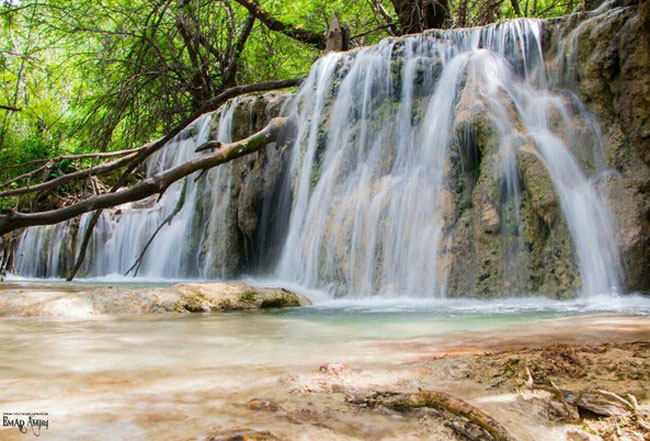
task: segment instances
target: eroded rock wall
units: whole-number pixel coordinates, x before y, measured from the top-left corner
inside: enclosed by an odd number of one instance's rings
[[[217,277],[233,277],[243,272],[249,272],[258,267],[267,264],[271,255],[277,251],[278,243],[273,240],[269,231],[276,228],[278,214],[275,207],[288,160],[288,150],[285,144],[274,143],[250,155],[231,161],[232,173],[230,181],[219,190],[229,193],[230,200],[225,229],[226,242],[225,251],[220,258],[226,263],[224,271],[220,274],[211,274]],[[283,106],[292,93],[283,91],[275,91],[259,94],[251,94],[240,98],[234,111],[232,125],[232,140],[242,139],[264,128],[272,118],[280,115]],[[200,231],[209,227],[197,225],[195,230]],[[207,198],[205,210],[209,210],[210,200]],[[215,220],[208,217],[207,222]],[[214,126],[219,121],[215,119]]]
[[[564,216],[556,187],[546,164],[511,101],[506,98],[489,101],[469,74],[456,100],[451,140],[443,168],[444,178],[440,199],[442,235],[438,268],[445,296],[491,297],[521,293],[537,293],[557,298],[574,296],[582,284],[572,234]],[[573,135],[563,139],[582,170],[608,196],[622,260],[626,291],[650,290],[650,135],[650,7],[646,0],[639,5],[608,7],[596,12],[583,12],[544,23],[544,54],[548,85],[563,107],[572,108],[568,121]],[[230,177],[207,191],[225,193],[228,205],[225,217],[213,216],[214,200],[208,193],[198,201],[187,253],[187,262],[216,262],[200,275],[210,278],[225,278],[272,269],[282,248],[293,186],[287,176],[291,149],[283,141],[230,163]],[[232,121],[232,139],[241,139],[263,128],[272,117],[279,115],[291,92],[271,92],[238,98]],[[507,127],[514,157],[516,183],[503,178],[504,131],[494,113],[496,101],[508,115],[512,127]],[[387,99],[370,122],[371,130],[379,130],[394,119],[396,103]],[[332,231],[332,243],[339,244],[334,253],[341,266],[333,278],[344,273],[350,238]],[[549,125],[561,134],[567,118],[561,112],[548,114]],[[433,59],[432,66],[419,66],[423,77],[437,79],[442,66]],[[354,221],[353,212],[343,221],[335,217],[325,229],[339,229]],[[51,261],[70,263],[74,240],[67,240],[69,251]],[[426,100],[428,94],[418,82],[414,95],[416,100]],[[424,105],[414,107],[413,120],[423,117]],[[325,131],[318,134],[319,149],[328,142]],[[602,145],[595,145],[591,133],[600,130]],[[597,123],[593,128],[584,114],[593,114]],[[324,112],[323,128],[333,115]],[[392,62],[391,71],[401,69],[398,61]],[[219,122],[216,118],[210,129],[216,133]],[[312,181],[319,179],[317,166]],[[395,157],[389,155],[385,169]],[[208,238],[205,231],[218,232]],[[222,246],[212,247],[217,240]]]
[[[627,291],[650,290],[649,258],[650,254],[650,38],[649,1],[644,1],[639,5],[612,8],[606,13],[591,17],[587,14],[577,14],[549,24],[548,58],[558,57],[552,67],[559,80],[575,90],[590,112],[594,113],[602,131],[602,143],[611,173],[602,177],[607,188],[611,208],[617,227],[617,237],[624,269]]]
[[[603,151],[604,162],[601,174],[583,146],[570,145],[573,154],[584,170],[591,172],[596,185],[605,191],[608,197],[621,257],[625,291],[650,291],[650,272],[648,268],[650,253],[650,49],[649,5],[646,0],[639,5],[611,5],[598,12],[582,12],[546,23],[544,45],[548,79],[551,90],[564,91],[566,101],[573,101],[572,91],[580,98],[572,103],[579,113],[585,110],[593,115],[602,134],[602,145],[592,147]],[[521,221],[519,228],[524,247],[515,260],[521,266],[508,269],[506,255],[515,238],[509,229],[507,212],[497,208],[503,195],[494,168],[499,159],[498,139],[489,109],[483,108],[478,95],[466,88],[463,93],[471,93],[467,103],[461,98],[457,107],[456,138],[461,141],[451,145],[450,162],[472,164],[449,175],[454,200],[453,221],[448,226],[447,265],[443,270],[448,272],[447,295],[491,297],[511,290],[540,293],[553,297],[571,297],[582,284],[571,236],[561,212],[557,194],[543,160],[524,140],[518,149],[517,160],[521,193],[518,208]],[[469,136],[479,155],[469,159],[463,150]],[[585,130],[584,122],[574,118],[572,128],[577,132]]]

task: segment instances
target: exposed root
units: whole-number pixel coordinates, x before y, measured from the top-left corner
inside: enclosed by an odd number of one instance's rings
[[[606,417],[615,416],[626,416],[632,414],[638,414],[639,411],[637,401],[633,396],[628,400],[615,393],[603,390],[584,389],[579,391],[574,391],[566,389],[560,389],[552,381],[549,385],[539,384],[535,383],[527,366],[526,368],[527,378],[526,387],[531,390],[543,390],[552,394],[556,399],[562,403],[567,413],[568,418],[574,422],[580,420],[580,411]]]
[[[540,389],[551,393],[562,404],[568,419],[573,422],[577,422],[580,421],[580,415],[576,406],[568,403],[565,398],[561,390],[551,381],[550,386],[544,385],[537,385],[534,381],[530,369],[527,367],[525,368],[527,377],[525,384],[528,389],[533,390]]]
[[[468,420],[490,434],[495,441],[514,441],[514,439],[504,427],[494,419],[477,408],[458,398],[442,392],[421,390],[416,393],[374,392],[364,396],[355,396],[346,398],[348,402],[373,408],[383,407],[402,412],[423,408],[431,408],[445,411]],[[465,430],[456,430],[452,428],[457,434],[465,436],[468,440],[473,441],[478,438],[464,435]]]

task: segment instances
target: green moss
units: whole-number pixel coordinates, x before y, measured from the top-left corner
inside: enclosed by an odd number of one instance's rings
[[[267,299],[263,300],[260,306],[262,308],[278,308],[294,306],[300,306],[297,296],[287,293],[283,294],[277,294]]]
[[[247,304],[251,304],[255,303],[257,295],[258,294],[254,291],[248,291],[240,295],[239,300],[242,303]]]
[[[223,300],[218,303],[218,309],[222,310],[223,311],[230,311],[236,309],[232,303],[231,304],[230,300]]]

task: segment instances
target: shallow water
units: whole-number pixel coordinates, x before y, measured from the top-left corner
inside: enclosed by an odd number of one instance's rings
[[[0,318],[0,412],[48,412],[50,425],[40,439],[71,440],[195,439],[217,429],[244,427],[264,429],[278,423],[271,420],[263,422],[240,404],[258,396],[284,398],[300,379],[318,374],[318,366],[327,362],[344,362],[367,372],[373,384],[393,385],[398,367],[424,357],[470,349],[487,350],[513,345],[562,341],[585,342],[647,337],[650,329],[650,301],[642,297],[608,298],[569,302],[558,302],[536,299],[511,299],[495,301],[424,301],[420,299],[322,300],[310,307],[266,312],[112,317],[95,317],[91,320],[63,318]],[[291,439],[305,439],[301,428],[284,425],[273,428]],[[0,439],[17,440],[25,436],[13,428],[1,428]],[[389,435],[397,423],[384,417],[378,423]]]

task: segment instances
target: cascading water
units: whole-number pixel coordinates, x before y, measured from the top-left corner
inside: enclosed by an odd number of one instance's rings
[[[572,236],[585,292],[606,293],[619,288],[618,254],[605,200],[579,167],[565,141],[575,141],[571,118],[576,116],[562,98],[551,94],[546,88],[541,43],[541,23],[533,20],[518,20],[481,29],[463,30],[387,41],[351,54],[331,54],[318,61],[298,96],[295,105],[299,127],[291,164],[295,198],[285,250],[279,265],[279,278],[295,278],[309,286],[326,286],[336,292],[366,295],[374,293],[422,295],[444,295],[446,277],[438,262],[445,257],[441,246],[448,212],[445,189],[448,151],[460,111],[484,103],[498,134],[500,173],[516,213],[518,206],[519,181],[516,153],[528,141],[548,170],[559,197],[562,210]],[[552,112],[561,113],[560,131],[554,131],[548,124]],[[473,103],[461,103],[469,91]],[[589,121],[588,114],[577,116]]]
[[[138,257],[157,227],[174,211],[183,192],[185,202],[169,224],[152,242],[144,256],[139,274],[151,278],[219,277],[225,275],[223,266],[226,242],[219,237],[229,206],[230,199],[227,191],[231,176],[230,163],[209,172],[198,183],[191,178],[184,182],[179,182],[168,188],[158,203],[128,204],[121,206],[117,212],[103,211],[91,238],[88,256],[80,273],[90,277],[125,274]],[[30,228],[23,234],[18,245],[14,264],[18,274],[35,277],[51,277],[64,276],[70,269],[79,250],[79,245],[92,215],[88,213],[81,217],[76,242],[70,232],[74,227],[68,222],[58,225]],[[201,116],[194,123],[157,153],[147,165],[147,175],[152,175],[162,170],[179,165],[194,155],[195,148],[212,137],[223,142],[231,141],[233,111],[238,103],[234,100],[215,113]],[[200,260],[196,249],[203,250]],[[36,257],[33,250],[40,250]]]
[[[316,62],[303,85],[285,110],[296,125],[288,168],[276,211],[289,213],[275,222],[289,226],[264,231],[282,231],[283,248],[275,264],[274,277],[343,295],[444,296],[451,291],[463,262],[454,254],[465,239],[468,256],[479,256],[479,246],[499,249],[467,266],[466,272],[485,270],[470,283],[494,283],[505,293],[536,291],[541,284],[529,271],[535,256],[560,255],[549,229],[554,225],[566,225],[584,293],[608,293],[620,289],[620,263],[606,199],[596,183],[604,162],[597,127],[574,95],[547,86],[542,47],[542,21],[521,19],[481,28],[454,30],[385,40],[376,46],[345,53],[330,53]],[[231,250],[222,228],[232,204],[226,194],[233,170],[227,164],[212,171],[198,184],[188,180],[183,208],[150,247],[139,274],[155,278],[224,277],[232,276],[222,264]],[[135,260],[155,228],[176,207],[183,183],[179,183],[151,208],[123,207],[120,214],[104,214],[94,236],[85,273],[89,277],[124,272]],[[74,246],[65,243],[64,226],[30,228],[19,242],[16,260],[17,273],[28,276],[59,275]],[[216,114],[203,116],[193,124],[194,135],[173,139],[149,165],[149,173],[178,164],[193,154],[194,147],[208,139],[211,118],[220,118],[218,140],[229,141],[234,102]],[[560,221],[531,193],[536,189],[523,164],[538,161],[555,190]],[[527,238],[539,230],[545,234],[541,244]],[[50,253],[34,256],[33,249],[50,249]]]

